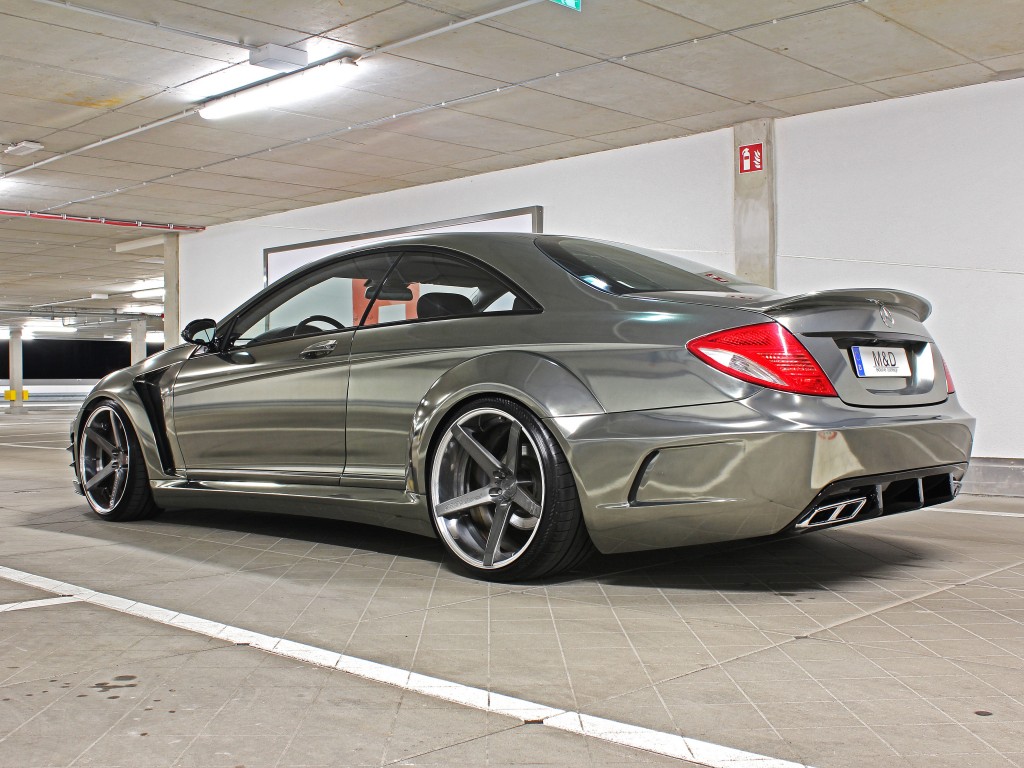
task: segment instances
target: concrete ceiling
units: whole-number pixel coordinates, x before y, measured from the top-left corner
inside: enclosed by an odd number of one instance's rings
[[[208,226],[352,197],[715,129],[758,117],[791,115],[987,81],[1024,69],[1024,5],[1018,0],[876,0],[837,7],[822,0],[584,0],[581,14],[546,1],[367,59],[346,87],[285,107],[211,122],[196,115],[23,173],[0,188],[0,208]],[[4,0],[0,8],[0,144],[37,140],[46,148],[27,157],[0,156],[4,173],[171,115],[236,86],[252,69],[242,48],[27,0]],[[251,45],[270,43],[307,48],[315,58],[349,51],[352,55],[508,5],[512,0],[174,0],[143,4],[133,0],[81,0],[79,5]],[[0,309],[128,291],[137,281],[162,275],[160,252],[115,253],[114,245],[140,233],[101,225],[0,218]],[[84,306],[123,306],[139,302],[126,296]],[[529,85],[495,92],[498,88],[538,78]]]

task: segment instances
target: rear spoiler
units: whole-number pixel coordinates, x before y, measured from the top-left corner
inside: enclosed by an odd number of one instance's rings
[[[816,292],[790,297],[771,299],[753,306],[762,311],[797,309],[848,304],[862,304],[866,302],[909,310],[922,322],[928,318],[932,310],[932,304],[922,297],[902,291],[883,289],[841,289]]]

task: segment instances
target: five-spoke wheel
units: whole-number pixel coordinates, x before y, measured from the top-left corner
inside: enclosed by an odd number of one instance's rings
[[[148,477],[135,434],[125,414],[114,402],[106,400],[101,402],[87,414],[79,436],[76,461],[76,468],[81,490],[93,511],[102,517],[112,520],[131,520],[151,515],[157,511],[148,486]]]
[[[79,473],[83,492],[94,510],[101,514],[111,512],[121,499],[126,486],[130,463],[130,454],[126,430],[120,416],[109,406],[101,406],[90,413],[83,429],[79,451]]]
[[[498,398],[468,404],[449,419],[434,447],[429,476],[431,506],[435,528],[446,547],[474,572],[489,578],[528,578],[546,573],[570,556],[574,562],[590,551],[571,474],[557,444],[539,421],[520,404]]]

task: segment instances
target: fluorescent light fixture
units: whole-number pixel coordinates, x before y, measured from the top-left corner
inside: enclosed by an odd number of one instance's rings
[[[164,305],[151,304],[149,305],[131,305],[123,307],[122,312],[139,314],[160,315],[164,313]]]
[[[157,288],[164,289],[164,282],[163,278],[151,278],[153,279],[140,280],[130,287],[124,290],[127,292],[139,292]]]
[[[253,66],[247,63],[241,63],[199,78],[182,86],[181,90],[190,98],[198,100],[205,99],[258,82],[272,76],[265,68]]]
[[[24,330],[40,335],[55,334],[72,334],[77,332],[78,328],[66,326],[61,321],[37,320],[30,320],[23,325]]]
[[[161,287],[162,288],[154,288],[141,290],[132,292],[132,298],[138,299],[157,298],[164,298],[165,294],[165,289]]]
[[[4,150],[4,154],[9,154],[13,156],[22,156],[30,154],[40,150],[44,148],[43,144],[39,142],[25,140],[9,146]]]
[[[244,90],[213,99],[200,108],[199,113],[202,118],[213,120],[280,106],[321,96],[331,88],[342,84],[350,79],[356,72],[356,62],[349,57],[334,61],[262,84],[258,84]]]
[[[89,299],[100,300],[109,299],[109,294],[105,293],[92,293]]]
[[[160,331],[148,331],[146,334],[146,343],[164,343],[165,339],[164,332]]]

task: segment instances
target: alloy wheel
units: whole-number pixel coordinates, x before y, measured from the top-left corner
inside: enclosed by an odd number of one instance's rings
[[[438,531],[453,553],[471,566],[486,569],[504,568],[515,561],[527,550],[537,531],[545,501],[544,472],[536,441],[521,422],[505,411],[494,408],[479,408],[460,415],[447,429],[437,445],[431,472],[431,500]]]
[[[101,514],[111,512],[123,498],[128,479],[130,456],[128,437],[124,424],[114,409],[109,406],[101,406],[90,414],[81,433],[78,470],[83,492],[94,510]]]

